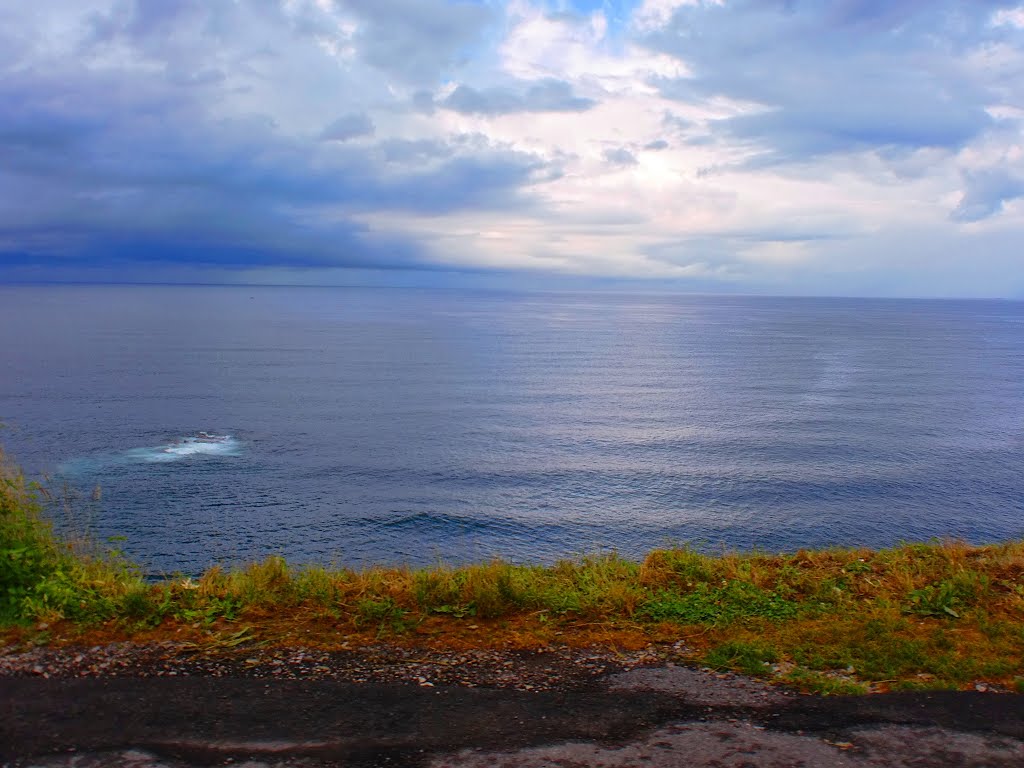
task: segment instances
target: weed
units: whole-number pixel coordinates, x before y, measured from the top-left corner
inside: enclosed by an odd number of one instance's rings
[[[640,614],[656,621],[672,621],[684,624],[718,624],[756,617],[777,621],[795,617],[799,611],[798,604],[780,597],[777,593],[767,591],[746,582],[732,581],[720,587],[711,587],[706,584],[698,584],[691,592],[683,593],[666,590],[660,591],[642,605],[639,610]]]
[[[349,573],[342,571],[333,573],[322,567],[308,567],[296,573],[289,586],[297,602],[305,602],[324,607],[332,606],[339,599],[344,583],[349,579]]]
[[[160,607],[165,615],[171,615],[183,622],[208,626],[219,620],[230,622],[237,621],[245,608],[244,604],[236,596],[229,594],[204,596],[191,591],[177,594],[177,600],[169,605]]]
[[[913,590],[908,594],[909,610],[920,615],[960,618],[961,606],[972,604],[979,596],[988,592],[989,584],[987,577],[981,574],[968,572]]]
[[[379,600],[369,599],[362,599],[357,602],[355,619],[357,626],[376,625],[379,635],[390,629],[396,633],[404,632],[409,627],[404,620],[405,612],[391,597]]]
[[[841,676],[804,669],[798,667],[780,679],[806,692],[822,695],[860,695],[868,692],[868,687],[864,684],[847,679]]]
[[[62,556],[48,522],[43,519],[38,498],[38,488],[27,482],[22,473],[8,461],[0,448],[0,622],[11,622],[24,618],[26,600],[32,599],[37,586],[59,566]]]
[[[444,567],[416,572],[413,577],[413,589],[416,602],[423,609],[437,613],[456,612],[460,605],[466,581],[465,573],[457,573]]]
[[[429,609],[431,613],[435,614],[451,616],[455,618],[464,618],[476,615],[476,609],[475,604],[471,603],[467,605],[446,605],[434,606]]]
[[[770,673],[770,664],[779,660],[776,650],[768,645],[755,642],[729,641],[714,648],[705,655],[704,660],[707,665],[716,669],[729,669],[742,672],[752,676],[762,676]]]

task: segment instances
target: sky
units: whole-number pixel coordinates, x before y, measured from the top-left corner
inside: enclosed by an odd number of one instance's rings
[[[91,0],[43,0],[0,5],[0,281],[66,281],[449,285],[526,288],[601,287],[753,294],[1024,298],[1024,5],[996,0]]]

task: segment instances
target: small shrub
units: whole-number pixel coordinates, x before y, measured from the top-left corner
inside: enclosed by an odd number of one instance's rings
[[[140,621],[150,618],[155,606],[151,598],[151,589],[144,584],[140,584],[126,592],[121,601],[120,612],[125,618],[136,621]]]
[[[57,546],[49,523],[43,519],[35,490],[20,471],[10,464],[0,448],[0,623],[11,623],[31,617],[25,602],[31,600],[37,588],[61,563],[62,555]]]

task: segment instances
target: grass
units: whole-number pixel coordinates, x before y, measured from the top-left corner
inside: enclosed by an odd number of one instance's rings
[[[0,453],[0,638],[6,642],[93,643],[106,639],[206,641],[226,649],[252,642],[338,647],[380,641],[444,648],[492,646],[535,648],[554,643],[631,647],[683,640],[694,663],[775,679],[819,693],[856,693],[868,690],[968,687],[978,680],[1024,690],[1024,541],[977,547],[956,541],[907,544],[885,550],[831,549],[782,554],[730,553],[713,556],[685,548],[652,551],[639,563],[608,553],[543,567],[492,562],[461,567],[340,569],[294,568],[277,556],[232,571],[213,566],[198,579],[177,577],[151,584],[117,553],[70,545],[55,536],[40,507],[41,490],[30,483]]]

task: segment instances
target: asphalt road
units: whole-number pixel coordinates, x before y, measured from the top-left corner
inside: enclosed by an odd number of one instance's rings
[[[172,768],[213,765],[280,766],[534,767],[549,766],[715,766],[719,768],[781,766],[1024,766],[1024,698],[1014,694],[959,692],[882,694],[862,697],[819,697],[787,694],[741,678],[727,678],[683,667],[631,670],[547,691],[343,682],[335,680],[274,680],[201,677],[0,678],[0,763],[10,766]]]

